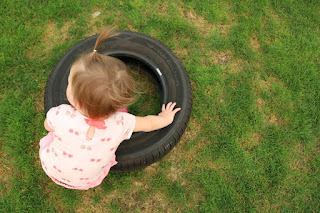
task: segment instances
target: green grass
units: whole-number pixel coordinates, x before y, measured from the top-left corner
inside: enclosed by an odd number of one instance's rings
[[[141,70],[129,69],[130,74],[131,74],[136,82],[137,98],[136,102],[130,106],[129,105],[128,111],[132,114],[136,115],[137,116],[156,115],[160,112],[161,106],[160,96],[160,92],[158,88],[152,78],[142,71]]]
[[[320,4],[316,1],[263,0],[259,1],[214,0],[148,1],[116,1],[112,0],[72,1],[5,1],[0,2],[1,26],[0,57],[0,212],[166,212],[243,212],[252,211],[275,212],[320,212],[319,200],[320,160],[320,80]],[[132,30],[152,36],[163,42],[177,54],[185,66],[192,81],[194,100],[193,113],[188,127],[179,144],[160,161],[145,169],[127,173],[110,173],[101,185],[87,191],[76,191],[65,189],[53,183],[42,171],[38,157],[39,141],[46,133],[43,124],[43,93],[48,76],[57,61],[68,49],[81,40],[96,33],[106,25],[114,25],[120,30]],[[157,88],[150,88],[130,110],[140,114],[157,112],[150,103],[160,98],[152,95]],[[142,82],[142,89],[151,87],[146,77],[136,75]],[[90,15],[99,10],[102,14],[94,19]],[[144,108],[145,99],[150,105]]]

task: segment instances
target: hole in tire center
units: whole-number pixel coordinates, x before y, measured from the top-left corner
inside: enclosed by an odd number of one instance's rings
[[[152,69],[142,62],[138,60],[129,57],[121,56],[113,56],[123,61],[127,66],[129,72],[137,83],[137,89],[140,94],[138,94],[136,102],[129,106],[128,111],[132,114],[136,116],[156,115],[160,112],[161,108],[161,92],[160,83],[156,75],[152,70]]]
[[[148,76],[143,72],[136,69],[130,68],[129,69],[130,73],[136,81],[137,83],[137,90],[142,93],[137,95],[139,96],[138,97],[135,103],[132,104],[128,109],[129,113],[130,113],[137,116],[156,115],[159,113],[160,109],[160,97],[159,93],[158,88],[150,78],[149,76]]]

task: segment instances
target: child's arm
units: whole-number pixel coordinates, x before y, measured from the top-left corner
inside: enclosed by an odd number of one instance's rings
[[[45,118],[44,125],[45,129],[50,132],[54,130],[54,129],[51,128],[48,124],[46,119]]]
[[[162,108],[162,112],[158,114],[158,116],[151,115],[143,117],[140,117],[136,116],[136,122],[135,127],[133,131],[136,132],[142,131],[144,132],[148,132],[163,128],[167,126],[173,122],[174,117],[177,112],[181,110],[181,108],[178,108],[174,109],[176,103],[169,102],[166,106],[163,103]]]

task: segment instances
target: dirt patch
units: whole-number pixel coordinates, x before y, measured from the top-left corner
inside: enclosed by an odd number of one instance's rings
[[[43,39],[44,52],[48,52],[58,43],[62,43],[69,39],[69,28],[75,24],[75,21],[68,21],[60,28],[58,28],[56,24],[52,21],[49,21],[47,27],[45,35]]]
[[[307,173],[309,169],[307,165],[308,165],[308,161],[310,160],[310,156],[305,152],[306,146],[300,142],[298,142],[293,148],[290,154],[289,153],[290,158],[289,156],[290,161],[288,163],[289,167],[293,170]]]
[[[121,11],[115,11],[114,14],[115,12],[114,16],[117,16],[116,22],[111,24],[106,24],[104,20],[107,16],[112,16],[112,13],[109,11],[104,11],[104,9],[99,7],[95,7],[90,13],[91,15],[87,17],[86,23],[88,29],[85,34],[87,37],[92,36],[98,34],[103,31],[106,27],[114,27],[114,30],[118,30],[119,22],[121,18],[123,18]],[[131,25],[128,26],[129,30],[136,31],[134,27]]]
[[[175,1],[174,6],[177,10],[176,11],[180,17],[188,21],[191,25],[195,26],[204,37],[208,36],[211,32],[214,32],[223,36],[224,38],[228,34],[233,24],[231,24],[233,19],[230,12],[224,12],[225,17],[221,19],[225,20],[226,19],[231,21],[225,22],[227,21],[222,21],[218,23],[213,24],[203,16],[199,14],[193,10],[189,7],[185,6],[184,2],[180,0],[177,1]],[[158,5],[158,13],[169,16],[168,9],[171,5],[168,4],[170,3],[165,2]],[[230,4],[224,4],[223,6],[228,8],[224,8],[224,10],[230,10],[231,6]]]
[[[61,28],[58,28],[56,24],[51,20],[49,20],[46,29],[44,29],[45,33],[39,44],[38,44],[33,48],[31,50],[27,55],[28,58],[35,58],[42,57],[47,54],[51,52],[53,47],[66,41],[69,39],[69,27],[74,25],[75,21],[69,21],[64,24]]]
[[[262,110],[263,112],[263,122],[266,124],[276,126],[284,126],[288,123],[278,115],[276,113],[272,112],[269,110]]]
[[[195,143],[202,128],[202,124],[197,122],[193,119],[189,120],[189,125],[185,132],[180,141],[171,152],[167,154],[164,160],[171,163],[171,166],[167,173],[167,181],[176,181],[180,182],[184,186],[188,185],[184,175],[192,170],[192,166],[190,164],[198,161],[197,157],[203,148],[207,146],[207,143],[203,140],[196,142]],[[185,146],[190,143],[194,144],[189,150],[185,150]],[[185,162],[189,166],[185,166]]]
[[[161,2],[158,6],[158,12],[160,12],[162,14],[167,14],[168,13],[167,10],[168,6],[168,2]]]
[[[228,176],[229,171],[231,168],[231,163],[226,159],[218,159],[220,160],[214,161],[208,160],[207,164],[208,168],[213,168],[222,176],[226,183],[230,182],[231,181],[229,175]]]
[[[97,8],[92,9],[91,14],[92,15],[88,16],[87,23],[87,25],[89,29],[86,34],[87,37],[97,34],[99,34],[102,30],[104,26],[103,25],[102,18],[103,18],[105,14],[100,7],[95,7]]]
[[[157,163],[154,163],[151,165],[145,168],[144,170],[147,174],[149,177],[153,177],[157,175],[158,174],[159,162],[155,162]]]
[[[136,29],[133,25],[129,24],[127,27],[127,29],[134,32],[138,32],[137,27]]]
[[[276,115],[272,114],[268,115],[270,116],[264,115],[264,123],[269,123],[267,124],[276,125],[276,127],[279,123],[279,119]]]
[[[272,90],[272,86],[275,85],[279,85],[282,87],[286,87],[286,85],[277,77],[272,76],[272,75],[266,78],[267,79],[262,79],[259,73],[255,79],[254,79],[253,83],[253,87],[256,95],[260,95],[263,92],[271,92]]]
[[[261,50],[261,48],[260,50],[261,46],[258,40],[258,39],[257,35],[253,35],[255,36],[251,37],[250,42],[251,47],[257,52],[260,52]]]
[[[204,56],[205,56],[204,59],[210,60],[209,66],[212,66],[211,63],[215,64],[222,67],[229,73],[238,73],[242,71],[243,71],[243,66],[244,60],[240,58],[234,58],[232,51],[233,50],[229,50],[217,52],[211,51],[206,52]],[[203,62],[205,64],[206,64],[204,60]]]
[[[214,32],[224,37],[227,37],[228,34],[233,25],[234,24],[229,23],[223,24],[225,23],[220,23],[214,24],[209,21],[204,17],[196,13],[196,12],[186,8],[184,8],[182,12],[184,18],[188,20],[192,23],[192,25],[197,27],[202,35],[207,36],[212,32]],[[231,19],[230,17],[227,19]]]
[[[242,71],[243,71],[243,68],[244,70],[242,63],[243,65],[244,61],[243,59],[233,59],[229,65],[227,67],[227,71],[228,69],[230,73],[238,73]]]
[[[119,196],[119,192],[116,190],[108,194],[104,194],[104,192],[102,188],[101,187],[97,187],[93,190],[89,190],[84,194],[83,194],[81,203],[76,210],[76,212],[82,213],[83,212],[94,212],[98,213],[111,212],[107,207],[112,201],[117,199]],[[98,203],[94,203],[94,197],[97,195],[101,196],[101,198],[99,202]]]
[[[265,107],[265,102],[262,98],[258,98],[257,101],[257,105],[259,109],[260,107],[260,109]]]
[[[38,93],[35,100],[35,108],[38,113],[43,113],[44,109],[44,100],[43,96],[44,98],[45,89],[45,85],[42,85],[41,88],[42,88]]]
[[[230,50],[223,52],[218,52],[208,51],[210,52],[206,55],[209,56],[211,58],[212,62],[218,65],[226,65],[230,63],[233,59],[232,51]]]
[[[247,151],[251,152],[254,148],[260,144],[263,138],[261,134],[259,132],[255,132],[253,133],[252,133],[250,137],[247,139],[243,139],[239,140],[239,143],[242,148]]]
[[[274,87],[280,87],[278,86],[285,88],[286,86],[285,85],[279,78],[271,76],[266,79],[261,79],[260,75],[259,74],[253,82],[253,88],[254,94],[257,98],[256,103],[257,110],[261,112],[263,116],[263,121],[265,124],[279,126],[285,126],[287,123],[286,119],[280,116],[281,115],[272,109],[279,108],[277,107],[283,108],[280,98],[280,102],[274,100],[270,100],[268,101],[260,97],[264,93],[270,94],[268,95],[272,96],[274,92]],[[288,102],[287,104],[286,102],[286,108],[289,108],[290,110],[294,110],[294,108],[293,103]]]
[[[5,191],[7,191],[11,188],[10,177],[12,177],[14,176],[13,172],[14,172],[11,165],[9,164],[8,155],[1,151],[0,152],[0,157],[1,155],[0,162],[0,182],[1,186],[3,183]]]
[[[190,58],[190,54],[188,46],[189,47],[191,45],[191,41],[190,38],[186,37],[178,37],[176,36],[172,39],[175,41],[174,44],[175,45],[172,49],[172,50],[178,57],[178,58],[182,60],[182,63],[185,59]]]
[[[185,169],[181,168],[180,164],[178,163],[171,162],[173,163],[168,172],[167,177],[169,181],[178,181],[182,184],[180,185],[186,185],[187,183],[186,179],[184,177]]]
[[[191,21],[192,23],[192,25],[196,26],[199,30],[204,36],[208,36],[214,27],[214,26],[203,17],[200,15],[192,11],[188,10],[184,10],[183,12],[184,16],[186,19]]]
[[[189,56],[189,52],[187,48],[183,47],[182,48],[178,48],[178,49],[173,51],[179,58],[179,59],[183,60]]]
[[[263,123],[270,125],[278,126],[282,126],[286,125],[286,121],[283,119],[269,108],[269,105],[273,103],[266,103],[264,99],[260,98],[258,98],[256,102],[257,109],[262,113],[263,117]]]
[[[133,191],[133,193],[130,193],[129,200],[127,196],[126,197],[121,204],[122,204],[120,208],[126,212],[134,210],[138,210],[144,212],[151,212],[149,213],[157,212],[160,210],[162,211],[173,212],[172,210],[170,211],[170,205],[166,198],[166,195],[160,192],[156,192],[148,197],[149,198],[143,198],[139,196],[137,192]]]
[[[82,213],[83,212],[115,212],[107,208],[113,205],[120,209],[121,211],[128,212],[140,211],[145,212],[157,212],[160,210],[168,212],[174,212],[166,210],[170,210],[170,206],[167,200],[165,198],[167,197],[161,192],[156,192],[147,197],[142,197],[137,189],[127,190],[126,193],[122,193],[116,190],[106,195],[101,188],[97,187],[95,190],[91,190],[86,192],[82,197],[82,201],[76,212]],[[97,195],[101,196],[99,202],[95,203],[93,198]]]
[[[215,32],[219,33],[221,35],[226,38],[233,25],[234,24],[218,24],[214,25]]]
[[[270,81],[264,80],[259,77],[257,79],[253,81],[253,88],[256,95],[260,95],[262,92],[266,91],[270,92],[271,91],[271,87],[272,83]]]

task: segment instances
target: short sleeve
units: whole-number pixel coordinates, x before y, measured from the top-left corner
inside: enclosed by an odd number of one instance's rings
[[[136,121],[135,116],[131,114],[127,113],[123,113],[124,132],[123,139],[123,140],[127,140],[131,138],[135,125]]]
[[[58,107],[54,107],[50,109],[47,113],[47,122],[50,128],[55,129],[57,123],[58,117],[61,112],[61,110],[62,106],[56,106]]]

